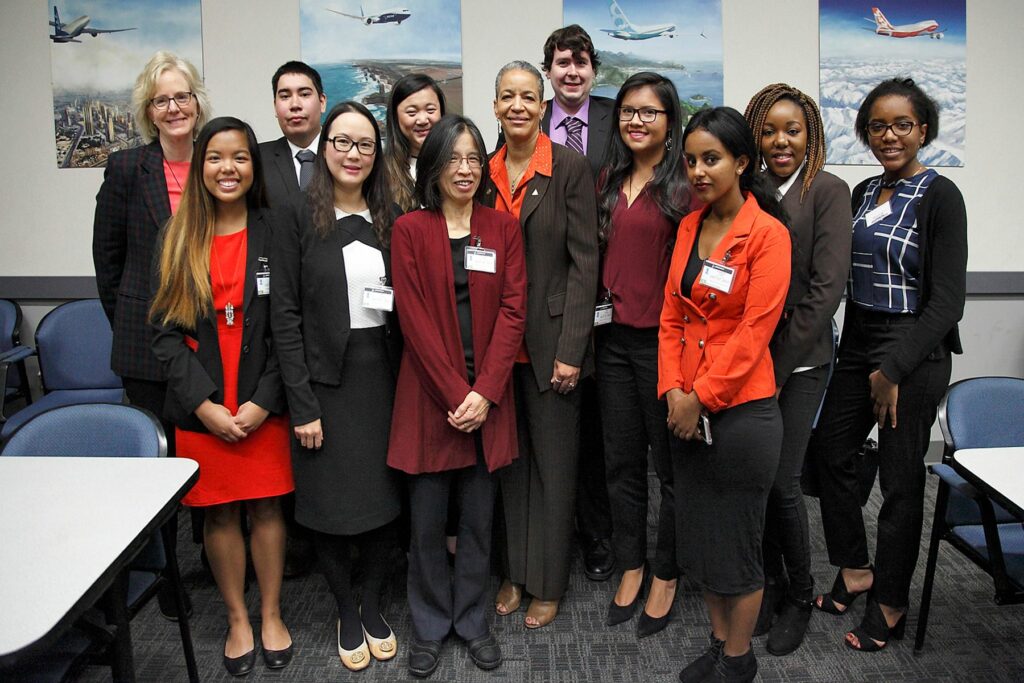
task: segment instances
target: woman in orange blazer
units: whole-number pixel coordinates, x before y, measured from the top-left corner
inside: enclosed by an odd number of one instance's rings
[[[757,156],[748,125],[736,109],[721,107],[698,112],[683,133],[684,156],[691,189],[706,207],[687,216],[680,224],[667,282],[659,332],[659,394],[667,399],[674,479],[676,486],[677,557],[684,572],[702,586],[713,630],[709,648],[679,674],[682,682],[710,680],[750,681],[758,669],[750,637],[759,611],[763,586],[761,543],[766,501],[778,465],[782,435],[773,368],[768,346],[781,314],[790,281],[791,243],[774,193],[750,162]]]

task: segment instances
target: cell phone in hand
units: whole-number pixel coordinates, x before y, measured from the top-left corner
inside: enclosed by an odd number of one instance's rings
[[[697,427],[698,435],[703,442],[707,445],[712,445],[712,437],[709,418],[706,414],[702,412],[699,417]]]

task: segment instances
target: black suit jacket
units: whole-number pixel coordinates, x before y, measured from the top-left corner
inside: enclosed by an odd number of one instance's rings
[[[266,262],[271,270],[271,292],[274,284],[274,262],[271,258],[271,229],[267,214],[262,212],[250,212],[248,223],[246,265],[242,316],[236,317],[236,324],[243,324],[243,336],[237,383],[238,405],[250,401],[273,413],[283,413],[285,402],[278,360],[273,348],[270,326],[270,297],[257,295],[256,274]],[[194,412],[206,398],[221,405],[224,400],[224,378],[215,313],[211,313],[197,322],[195,331],[172,325],[154,324],[153,352],[165,369],[168,382],[164,416],[182,429],[199,432],[207,431]]]
[[[111,367],[118,376],[157,381],[164,379],[162,368],[151,350],[152,332],[147,320],[150,297],[150,274],[154,248],[160,230],[171,215],[164,173],[162,148],[157,140],[147,145],[114,153],[109,157],[98,196],[94,218],[93,257],[99,296],[113,331]]]
[[[592,373],[594,365],[591,340],[598,272],[598,256],[596,196],[585,158],[562,145],[552,144],[552,178],[537,174],[527,184],[520,213],[527,267],[527,301],[526,344],[540,392],[550,389],[554,359],[581,368],[581,377]],[[488,181],[484,202],[493,208],[495,201],[495,187]]]
[[[287,203],[289,196],[300,193],[294,160],[287,138],[283,136],[275,141],[261,143],[259,147],[263,168],[263,173],[269,202],[272,208],[281,208]]]
[[[291,197],[282,211],[275,211],[276,222],[274,234],[275,284],[271,290],[272,328],[290,413],[292,425],[303,425],[321,417],[320,406],[310,386],[311,382],[336,386],[340,384],[345,353],[350,332],[350,317],[347,281],[342,247],[349,242],[355,223],[366,223],[360,216],[347,216],[337,221],[333,230],[323,239],[317,234],[312,221],[312,212],[304,194]],[[396,375],[401,351],[396,319],[393,311],[388,317],[389,351]],[[391,283],[390,250],[383,249],[387,284]]]

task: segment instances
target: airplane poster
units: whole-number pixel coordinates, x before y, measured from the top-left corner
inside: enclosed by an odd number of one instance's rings
[[[318,70],[322,77],[329,111],[333,105],[346,100],[356,100],[366,105],[380,122],[384,120],[389,95],[394,82],[408,73],[426,73],[437,81],[445,95],[448,113],[463,112],[461,29],[461,0],[300,0],[301,55],[303,60]]]
[[[871,151],[856,138],[854,124],[857,111],[865,96],[879,82],[896,76],[912,78],[940,107],[939,136],[919,153],[919,160],[929,166],[964,166],[966,162],[967,69],[966,64],[966,0],[820,0],[820,71],[819,102],[826,129],[827,161],[831,164],[877,165]]]
[[[42,21],[38,28],[39,39],[51,42],[51,75],[57,167],[62,168],[92,168],[105,166],[110,153],[142,144],[131,109],[131,91],[136,78],[156,49],[168,50],[190,61],[202,74],[201,0],[178,0],[173,3],[156,0],[51,0],[45,3],[48,26]]]
[[[601,61],[592,94],[614,98],[623,82],[632,74],[641,71],[655,71],[672,80],[678,91],[683,109],[689,115],[704,107],[723,105],[724,98],[721,2],[716,0],[563,0],[563,24],[580,24],[590,35]]]

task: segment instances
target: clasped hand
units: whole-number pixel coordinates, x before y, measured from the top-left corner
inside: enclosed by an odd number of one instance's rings
[[[697,426],[702,407],[696,392],[685,393],[681,388],[672,388],[666,394],[666,399],[668,406],[668,413],[667,424],[670,432],[680,439],[691,440],[699,437]]]
[[[480,428],[487,418],[491,402],[475,391],[470,391],[460,405],[453,411],[448,411],[447,415],[448,423],[454,428],[466,433],[470,433]]]
[[[250,401],[242,404],[234,416],[224,405],[215,403],[207,398],[194,412],[210,433],[229,443],[236,443],[261,426],[269,414],[267,410]]]

